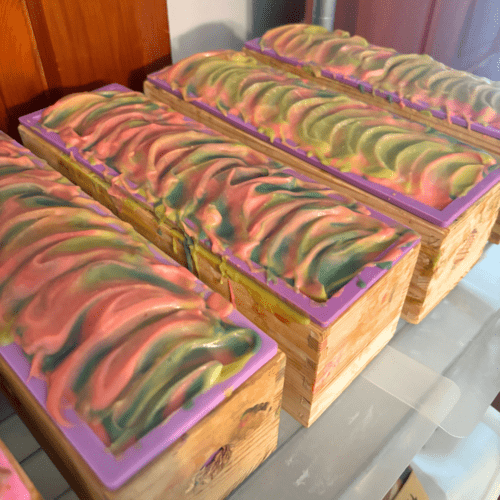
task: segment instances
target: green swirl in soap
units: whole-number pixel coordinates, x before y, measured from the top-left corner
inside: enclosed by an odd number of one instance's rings
[[[175,90],[181,91],[184,99],[201,101],[226,115],[235,115],[265,134],[272,140],[279,139],[290,147],[302,150],[327,166],[359,175],[366,179],[406,195],[431,207],[443,209],[454,199],[464,195],[498,165],[494,157],[420,124],[401,118],[374,106],[358,101],[265,65],[250,57],[237,52],[226,51],[218,53],[196,54],[164,70],[155,76],[166,82]]]
[[[232,308],[222,297],[205,299],[200,284],[190,272],[153,254],[148,245],[125,223],[82,193],[80,189],[50,169],[40,169],[23,149],[0,137],[0,315],[2,326],[20,346],[31,362],[31,375],[45,379],[48,387],[46,406],[52,417],[61,425],[67,425],[63,412],[68,405],[74,408],[113,452],[120,452],[181,409],[194,403],[196,397],[240,370],[261,345],[261,339],[255,331],[235,325],[225,318]]]
[[[500,83],[462,71],[453,69],[424,54],[401,54],[392,49],[369,44],[366,39],[359,36],[351,36],[346,32],[341,30],[329,31],[324,27],[300,24],[279,27],[268,31],[260,40],[261,49],[273,49],[276,54],[310,66],[318,71],[326,70],[335,75],[354,78],[370,84],[374,89],[393,93],[412,102],[428,104],[433,109],[444,111],[449,118],[455,116],[463,118],[469,123],[474,122],[499,128],[500,124]]]
[[[136,93],[110,92],[71,95],[45,110],[41,122],[44,127],[59,134],[67,146],[77,147],[83,157],[92,162],[102,162],[120,173],[111,179],[116,193],[141,194],[154,206],[158,217],[171,220],[195,241],[204,240],[215,254],[223,255],[226,251],[248,263],[256,263],[266,272],[268,279],[281,278],[297,290],[317,301],[324,301],[336,292],[365,266],[371,264],[386,249],[394,243],[402,244],[416,238],[414,234],[399,226],[392,227],[370,216],[365,208],[349,200],[331,198],[332,191],[318,184],[305,182],[285,172],[283,167],[242,144],[232,141],[161,105],[154,105],[144,96]]]

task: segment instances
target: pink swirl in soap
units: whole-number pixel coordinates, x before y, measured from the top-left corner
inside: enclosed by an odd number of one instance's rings
[[[448,117],[455,116],[464,118],[468,123],[475,122],[500,128],[500,83],[462,71],[455,70],[435,60],[428,55],[418,54],[401,54],[392,49],[369,44],[366,39],[359,36],[351,36],[346,32],[341,30],[329,31],[323,27],[300,24],[279,27],[268,31],[260,40],[261,49],[272,49],[277,55],[288,58],[302,64],[310,65],[319,71],[325,70],[335,75],[353,78],[370,84],[374,89],[387,91],[416,103],[426,103],[433,109],[445,111]]]
[[[349,200],[332,199],[329,188],[303,181],[283,171],[283,167],[240,143],[232,141],[160,105],[152,104],[145,96],[131,92],[98,92],[68,96],[44,111],[41,122],[44,127],[59,134],[67,146],[77,147],[83,157],[91,162],[102,162],[120,173],[109,181],[130,195],[137,191],[154,205],[158,215],[174,221],[193,239],[208,241],[213,252],[221,254],[227,251],[247,262],[253,261],[265,269],[269,277],[279,276],[296,289],[316,300],[324,301],[396,241],[401,245],[415,239],[415,234],[402,227],[392,227],[370,216],[365,208]]]
[[[32,498],[30,493],[15,469],[14,465],[9,460],[2,450],[0,448],[0,500],[29,500]]]
[[[26,153],[15,154],[12,145],[0,139],[0,195],[0,314],[4,325],[31,361],[31,375],[45,379],[48,386],[46,408],[58,424],[65,425],[64,407],[71,406],[82,416],[113,451],[120,451],[182,408],[193,403],[195,397],[239,370],[260,347],[261,339],[257,333],[224,320],[217,311],[230,314],[230,306],[220,297],[205,300],[195,277],[184,268],[161,263],[128,224],[120,221],[55,172],[36,168]]]
[[[185,100],[198,100],[227,115],[235,115],[256,128],[272,140],[277,139],[316,158],[323,164],[341,171],[354,173],[368,180],[406,195],[431,207],[441,210],[454,199],[464,195],[498,165],[494,157],[420,124],[396,116],[384,110],[353,99],[265,65],[253,58],[236,52],[227,51],[218,53],[197,54],[159,72],[155,77],[168,83],[172,89],[181,91]]]

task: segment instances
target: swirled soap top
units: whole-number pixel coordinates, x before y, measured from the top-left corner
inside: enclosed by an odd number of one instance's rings
[[[115,188],[130,194],[139,193],[154,206],[158,216],[172,220],[194,239],[205,241],[214,253],[221,255],[226,251],[248,263],[255,262],[270,278],[279,277],[292,287],[317,301],[324,301],[337,291],[366,265],[371,265],[393,244],[403,244],[415,239],[415,234],[397,225],[393,227],[371,216],[363,206],[334,194],[331,190],[318,184],[302,181],[265,156],[223,136],[163,106],[152,103],[144,95],[132,92],[106,91],[73,95],[61,100],[44,112],[41,121],[44,128],[57,132],[67,146],[76,147],[90,163],[104,163],[117,173],[111,180]]]
[[[341,30],[329,31],[324,27],[302,24],[280,26],[268,31],[260,40],[260,48],[271,49],[279,56],[329,72],[334,76],[339,75],[368,83],[376,90],[387,91],[415,103],[425,103],[433,109],[444,111],[448,117],[463,117],[467,123],[474,122],[500,128],[500,83],[462,71],[453,69],[437,61],[428,55],[416,54],[401,54],[392,49],[373,45],[361,36],[352,36],[347,32]]]
[[[384,110],[327,89],[265,65],[253,58],[237,52],[226,51],[218,53],[196,54],[156,74],[156,78],[164,81],[174,90],[179,90],[185,99],[201,101],[226,115],[235,115],[256,128],[273,140],[277,138],[289,147],[298,149],[316,158],[323,164],[341,171],[354,173],[368,180],[406,195],[413,199],[440,210],[456,198],[464,195],[498,165],[494,157],[420,124],[394,115]]]
[[[253,330],[235,325],[225,317],[229,311],[215,295],[205,298],[201,285],[191,273],[156,254],[130,227],[88,197],[53,170],[40,168],[19,146],[0,137],[0,311],[4,334],[18,343],[31,363],[31,375],[46,380],[48,389],[46,407],[56,422],[66,426],[65,408],[69,405],[77,411],[107,446],[116,452],[124,449],[214,386],[242,368],[260,348],[262,338]]]

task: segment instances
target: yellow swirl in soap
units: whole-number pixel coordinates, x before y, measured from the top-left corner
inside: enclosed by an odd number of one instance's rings
[[[205,300],[198,281],[185,269],[173,264],[161,262],[130,226],[118,219],[53,170],[39,168],[25,150],[0,137],[0,316],[3,328],[9,328],[9,334],[19,345],[31,362],[31,375],[45,379],[48,387],[46,405],[51,416],[62,425],[67,425],[63,411],[68,405],[74,408],[113,451],[121,451],[182,408],[193,404],[196,397],[240,370],[261,345],[260,336],[252,330],[235,325],[225,318],[231,311],[231,305],[221,297],[212,296]]]
[[[454,199],[464,195],[498,165],[494,157],[420,124],[401,118],[374,106],[358,101],[265,65],[250,57],[237,52],[226,51],[218,53],[197,54],[166,68],[155,76],[170,85],[172,89],[181,91],[184,99],[203,102],[226,115],[235,115],[256,128],[273,140],[277,138],[290,147],[298,149],[317,159],[323,164],[343,171],[357,174],[368,180],[404,194],[431,207],[443,209]]]
[[[323,27],[301,24],[283,26],[270,30],[260,39],[260,48],[273,50],[279,55],[313,67],[318,71],[324,70],[346,77],[352,77],[370,84],[375,89],[391,92],[412,102],[429,104],[430,108],[445,111],[448,117],[455,116],[464,118],[468,123],[474,122],[499,128],[500,124],[500,83],[462,71],[453,69],[424,54],[401,54],[392,49],[369,44],[366,39],[359,36],[351,36],[346,32],[341,30],[329,31]]]
[[[43,112],[42,126],[59,134],[67,146],[76,146],[86,160],[103,163],[119,172],[118,177],[110,178],[115,190],[130,194],[139,193],[153,204],[158,217],[173,220],[192,240],[207,240],[212,251],[220,256],[227,250],[246,262],[254,261],[264,269],[269,279],[280,277],[291,286],[317,301],[326,300],[393,243],[401,244],[415,239],[415,234],[400,226],[392,227],[370,216],[365,208],[349,200],[331,198],[332,191],[323,186],[303,181],[283,171],[283,167],[242,144],[230,140],[163,106],[153,104],[143,95],[131,92],[98,92],[68,96]]]

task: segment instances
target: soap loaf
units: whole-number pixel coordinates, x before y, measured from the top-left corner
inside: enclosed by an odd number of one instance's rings
[[[214,480],[212,495],[220,498],[237,485],[276,445],[282,382],[278,375],[284,364],[275,343],[241,316],[220,295],[210,292],[194,275],[165,256],[124,223],[74,185],[6,137],[0,135],[0,270],[1,279],[0,306],[4,347],[0,348],[0,366],[3,382],[18,409],[60,463],[64,464],[72,484],[77,476],[77,486],[92,498],[132,498],[138,488],[145,490],[141,498],[157,498],[158,489],[171,489],[173,499],[178,497],[220,447],[240,445],[243,449],[227,465],[226,477]],[[233,433],[239,425],[231,418],[244,415],[249,405],[265,404],[274,411],[255,426],[253,438],[261,444],[245,443],[235,434],[232,440],[216,430],[221,421]],[[156,486],[151,483],[165,462],[170,463],[171,469]],[[184,453],[194,462],[188,468],[175,458],[177,453]],[[212,436],[192,449],[194,438],[201,433]],[[232,468],[247,453],[247,469]],[[204,496],[196,490],[191,497]],[[179,474],[185,477],[178,486]]]
[[[294,24],[271,29],[260,38],[246,43],[246,48],[252,55],[276,66],[305,76],[344,92],[354,91],[357,98],[366,99],[399,114],[405,113],[412,119],[426,122],[431,126],[481,147],[500,153],[498,142],[500,135],[500,83],[462,71],[453,69],[425,54],[402,54],[393,49],[371,44],[361,36],[353,36],[342,30],[329,31],[322,27],[304,24]]]
[[[139,94],[115,85],[98,91],[70,96],[43,111],[25,119],[20,130],[25,143],[99,198],[106,199],[119,214],[128,205],[138,228],[147,220],[141,213],[152,215],[161,235],[174,231],[182,234],[187,263],[205,282],[231,300],[250,319],[275,339],[288,356],[283,407],[305,425],[311,424],[393,334],[415,258],[419,238],[411,230],[286,168],[265,156]],[[369,317],[363,314],[371,302],[378,313]],[[101,195],[94,189],[98,182],[102,184]]]
[[[419,322],[430,312],[477,261],[491,232],[500,202],[498,196],[500,173],[498,162],[494,156],[416,122],[407,120],[377,107],[354,99],[262,63],[250,56],[235,51],[220,51],[214,53],[196,54],[149,76],[144,88],[148,95],[241,140],[306,174],[410,226],[422,236],[422,248],[403,311],[403,317],[411,322]]]
[[[424,123],[439,130],[497,155],[500,153],[500,83],[462,71],[451,68],[425,54],[401,54],[393,49],[374,45],[362,37],[353,35],[341,30],[329,31],[322,27],[304,24],[282,26],[269,30],[260,38],[249,41],[244,45],[247,51],[262,61],[322,84],[411,119]],[[490,237],[490,241],[500,243],[500,215]]]

